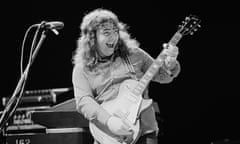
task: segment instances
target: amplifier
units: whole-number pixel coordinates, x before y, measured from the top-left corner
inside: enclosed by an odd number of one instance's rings
[[[6,144],[78,144],[93,143],[93,139],[89,131],[89,130],[81,128],[64,128],[60,129],[48,129],[47,128],[46,133],[26,133],[12,134],[8,134],[4,135],[5,140]]]
[[[19,103],[18,107],[22,107],[37,106],[51,106],[57,103],[59,102],[57,101],[61,101],[61,97],[59,97],[59,95],[67,92],[71,91],[71,88],[58,88],[54,89],[50,89],[34,90],[30,90],[24,91]],[[11,97],[3,97],[2,100],[2,106],[6,106],[10,98]]]
[[[10,118],[7,124],[8,126],[12,126],[12,125],[16,126],[23,125],[31,125],[35,123],[32,121],[31,114],[33,111],[43,111],[50,108],[49,106],[39,106],[37,107],[33,107],[17,108],[16,110]],[[3,112],[1,110],[0,115],[1,116]]]

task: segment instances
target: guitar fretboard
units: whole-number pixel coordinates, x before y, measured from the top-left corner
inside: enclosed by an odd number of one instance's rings
[[[136,96],[141,95],[147,86],[159,69],[161,66],[162,68],[163,62],[163,55],[160,54],[162,53],[160,53],[157,58],[152,64],[149,68],[145,73],[143,77],[140,80],[137,85],[133,90],[133,92]],[[178,32],[176,32],[172,38],[171,38],[169,42],[170,44],[175,46],[179,42],[182,37],[182,36],[183,35]]]

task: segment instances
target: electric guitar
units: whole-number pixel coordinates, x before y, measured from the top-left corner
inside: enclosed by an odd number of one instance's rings
[[[140,121],[138,118],[142,111],[143,111],[152,105],[152,99],[143,99],[142,94],[145,89],[153,77],[159,69],[163,65],[164,61],[164,56],[160,53],[156,60],[152,64],[139,81],[131,79],[125,80],[120,86],[118,96],[114,99],[110,101],[104,102],[101,105],[107,112],[122,119],[126,123],[130,126],[134,134],[129,138],[112,133],[106,126],[100,126],[95,124],[91,122],[89,124],[90,131],[93,137],[102,144],[135,144],[138,139],[140,135]],[[177,31],[168,43],[172,45],[176,45],[184,35],[188,35],[188,34],[192,35],[200,26],[200,20],[195,16],[191,15],[185,18],[185,19],[179,27]]]

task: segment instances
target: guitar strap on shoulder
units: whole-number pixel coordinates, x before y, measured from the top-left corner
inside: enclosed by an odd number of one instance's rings
[[[133,78],[137,80],[136,73],[132,64],[130,60],[128,54],[125,59],[126,64],[129,70],[133,75]]]

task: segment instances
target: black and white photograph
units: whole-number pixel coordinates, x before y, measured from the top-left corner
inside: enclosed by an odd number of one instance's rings
[[[158,144],[172,144],[176,143],[195,144],[240,144],[240,107],[238,95],[238,64],[237,21],[237,5],[224,3],[197,2],[169,1],[109,1],[97,0],[75,1],[46,1],[29,1],[3,2],[1,12],[1,77],[0,114],[0,144]]]

